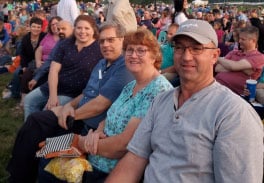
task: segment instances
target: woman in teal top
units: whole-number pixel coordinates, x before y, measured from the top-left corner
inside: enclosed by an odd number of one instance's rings
[[[88,173],[84,176],[87,182],[103,182],[107,175],[115,166],[118,161],[126,152],[126,147],[129,141],[132,137],[139,123],[145,115],[155,96],[164,91],[172,89],[171,84],[166,79],[166,78],[159,73],[161,62],[161,54],[158,42],[151,32],[147,30],[137,30],[137,31],[129,34],[125,37],[124,44],[125,61],[128,69],[134,76],[136,79],[125,86],[117,100],[112,105],[108,111],[106,119],[101,123],[96,131],[90,130],[87,136],[83,137],[80,137],[80,142],[79,144],[85,152],[89,153],[88,158],[94,169],[92,173]]]
[[[159,47],[161,47],[162,57],[162,62],[160,72],[175,86],[179,85],[178,84],[178,75],[174,66],[174,62],[173,58],[174,54],[174,49],[172,44],[171,43],[171,39],[176,33],[178,29],[179,25],[177,24],[171,24],[168,28],[167,32],[166,41]]]

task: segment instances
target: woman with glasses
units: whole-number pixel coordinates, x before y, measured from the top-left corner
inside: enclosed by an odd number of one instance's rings
[[[61,41],[57,47],[51,63],[47,82],[40,86],[29,98],[25,97],[25,113],[24,118],[25,122],[29,114],[40,111],[44,108],[48,110],[59,105],[63,105],[80,94],[85,87],[87,82],[94,67],[102,57],[98,41],[98,31],[96,23],[93,17],[85,15],[79,15],[75,21],[73,35]],[[70,32],[72,29],[70,22],[65,21],[63,24],[59,24],[60,32]],[[38,101],[36,102],[30,102],[32,101]]]
[[[48,57],[48,56],[55,45],[59,39],[59,33],[57,27],[58,22],[62,20],[61,17],[56,16],[52,18],[49,22],[48,28],[48,32],[39,44],[39,45],[35,50],[35,66],[34,68],[30,68],[26,70],[21,78],[21,100],[20,105],[23,106],[24,104],[24,99],[27,93],[29,93],[33,88],[29,83],[33,77],[36,73],[38,68],[40,68],[40,67]],[[42,78],[41,78],[38,83],[34,83],[34,87],[35,87],[39,86],[47,81],[47,76],[46,76]]]
[[[161,64],[161,54],[160,47],[154,35],[149,30],[138,30],[138,31],[128,34],[125,38],[123,46],[126,66],[130,72],[134,75],[135,80],[126,85],[118,98],[108,110],[106,119],[100,123],[98,129],[94,131],[90,130],[87,136],[80,136],[80,140],[79,147],[84,151],[89,154],[88,159],[93,167],[93,172],[86,172],[84,176],[85,181],[94,183],[103,182],[107,175],[115,166],[118,161],[126,152],[126,147],[138,125],[146,113],[155,96],[161,92],[168,90],[172,88],[171,84],[158,72]]]

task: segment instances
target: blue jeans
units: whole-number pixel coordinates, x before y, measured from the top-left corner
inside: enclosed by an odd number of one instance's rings
[[[8,63],[12,62],[12,59],[10,55],[5,55],[1,57],[0,58],[0,66],[3,66]]]
[[[9,70],[5,67],[1,67],[0,70],[0,74],[7,73],[8,71]]]
[[[20,75],[22,74],[22,70],[20,65],[14,72],[13,75],[13,79],[12,77],[11,83],[12,87],[10,89],[12,93],[12,97],[17,98],[21,97],[20,96]]]
[[[24,121],[26,121],[27,117],[31,114],[38,111],[42,111],[44,108],[48,100],[49,96],[45,95],[40,89],[39,87],[33,90],[25,96],[24,103]],[[68,96],[59,95],[58,97],[60,102],[60,105],[63,105],[67,103],[72,100],[72,98]]]

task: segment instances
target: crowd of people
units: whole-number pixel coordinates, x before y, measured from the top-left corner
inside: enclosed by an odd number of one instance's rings
[[[248,79],[258,80],[255,103],[264,104],[264,12],[262,7],[248,9],[234,6],[196,6],[188,4],[188,0],[174,0],[174,4],[142,5],[130,4],[128,0],[110,0],[108,4],[77,2],[73,0],[61,0],[56,2],[43,4],[39,1],[25,3],[0,1],[0,74],[12,73],[12,78],[3,92],[3,99],[7,100],[11,97],[21,99],[16,109],[24,112],[24,122],[17,135],[10,160],[6,169],[11,174],[8,181],[12,183],[59,182],[62,181],[44,170],[49,160],[37,158],[36,153],[39,148],[39,143],[49,138],[71,133],[77,134],[79,141],[77,148],[86,155],[93,168],[93,172],[84,172],[83,182],[147,182],[263,182],[263,131],[264,107],[255,107],[245,96],[250,94],[245,85]],[[69,128],[67,120],[70,116],[74,119],[73,126]]]

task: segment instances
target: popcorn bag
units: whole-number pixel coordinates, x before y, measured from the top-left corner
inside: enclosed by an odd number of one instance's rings
[[[53,159],[52,159],[45,168],[44,170],[52,174],[61,180],[66,181],[69,183],[80,183],[82,182],[82,178],[84,171],[92,171],[92,167],[91,165],[85,158],[79,157],[70,158],[66,157],[58,157]]]
[[[67,134],[59,136],[58,137],[48,138],[44,141],[38,144],[41,149],[36,153],[36,157],[43,157],[47,158],[62,157],[79,157],[84,154],[78,147],[79,136],[75,134],[71,133],[69,134]]]
[[[66,134],[58,137],[48,138],[44,141],[39,144],[40,150],[36,152],[36,157],[53,158],[47,165],[44,170],[52,174],[59,179],[71,183],[81,183],[84,171],[92,171],[92,167],[90,163],[86,160],[84,154],[78,147],[79,136],[75,134],[71,133],[70,134]]]

